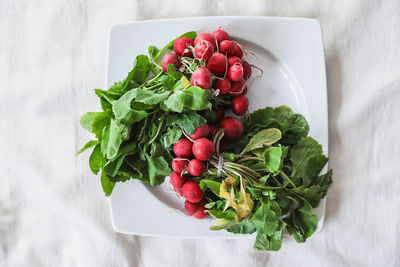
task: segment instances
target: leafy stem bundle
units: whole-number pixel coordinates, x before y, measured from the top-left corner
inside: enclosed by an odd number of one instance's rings
[[[311,210],[318,206],[320,201],[326,194],[331,182],[332,170],[320,176],[319,174],[329,159],[323,153],[321,145],[311,137],[307,137],[309,127],[303,116],[294,113],[287,107],[281,106],[276,108],[264,108],[251,113],[249,118],[243,122],[246,126],[242,138],[231,144],[235,149],[232,153],[220,153],[219,159],[216,155],[209,162],[209,168],[200,184],[209,202],[206,206],[211,216],[215,218],[218,225],[211,227],[212,231],[224,229],[235,234],[249,234],[257,232],[254,247],[259,250],[280,250],[283,230],[287,229],[297,242],[304,242],[316,230],[318,219]],[[214,138],[217,148],[220,138]]]

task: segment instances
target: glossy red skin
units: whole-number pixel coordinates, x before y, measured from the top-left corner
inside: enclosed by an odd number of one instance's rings
[[[190,216],[194,214],[194,213],[198,211],[199,207],[199,203],[193,203],[187,200],[185,200],[184,207],[186,211]]]
[[[197,159],[192,159],[188,164],[188,171],[191,175],[196,176],[198,176],[202,174],[206,168],[205,164],[201,161]]]
[[[167,68],[169,64],[173,64],[177,70],[178,69],[180,68],[182,64],[179,60],[179,56],[177,54],[173,53],[170,53],[165,55],[162,61],[162,67],[165,73],[166,72],[167,74]]]
[[[216,119],[215,117],[215,122],[219,122],[224,118],[225,114],[224,108],[220,107],[216,110],[215,109]]]
[[[249,63],[247,61],[243,60],[242,64],[243,68],[243,77],[247,80],[250,76],[251,78],[252,71],[251,67]]]
[[[212,86],[212,77],[210,72],[207,68],[203,67],[200,67],[194,71],[191,77],[191,83],[193,86],[197,86],[203,89],[210,89]]]
[[[187,56],[185,57],[192,56],[192,52],[190,48],[194,46],[194,44],[193,40],[187,37],[182,37],[175,40],[174,45],[174,49],[175,53],[181,56]]]
[[[184,198],[190,202],[194,203],[198,203],[202,198],[203,196],[203,192],[200,187],[198,183],[194,181],[190,180],[185,183],[184,184],[182,188],[182,194]]]
[[[249,103],[249,101],[247,97],[243,95],[235,97],[234,97],[232,101],[232,105],[231,108],[233,113],[239,116],[241,116],[245,114],[248,109]]]
[[[207,68],[209,69],[211,73],[217,76],[219,76],[223,75],[226,71],[228,62],[227,61],[227,57],[223,54],[219,53],[215,53],[208,59],[207,64]]]
[[[178,158],[174,158],[171,165],[172,165],[173,172],[174,171],[180,173],[185,169],[188,163],[188,161],[187,159],[176,157]]]
[[[188,139],[186,138],[182,138],[184,139],[181,139],[174,144],[173,149],[174,152],[178,157],[189,158],[192,156],[192,147],[193,143]]]
[[[213,138],[214,138],[215,134],[217,130],[218,129],[214,126],[209,126],[210,130],[210,137]]]
[[[194,42],[194,45],[196,45],[202,40],[208,41],[212,43],[215,49],[217,46],[217,41],[214,35],[207,33],[201,33],[197,35]]]
[[[215,86],[215,89],[219,89],[220,90],[220,94],[226,94],[230,91],[231,87],[231,82],[226,78],[222,79],[218,79]]]
[[[225,40],[219,43],[219,52],[223,54],[226,54],[228,57],[233,55],[235,51],[235,46],[233,42],[228,40]]]
[[[197,128],[196,129],[193,134],[189,135],[188,135],[191,139],[195,140],[200,138],[203,137],[208,137],[210,133],[209,127],[207,123],[203,124],[205,125],[200,126]]]
[[[242,93],[244,89],[245,87],[246,80],[244,78],[240,78],[238,81],[234,82],[231,83],[231,89],[229,93],[232,96],[237,96],[242,95]],[[241,89],[242,91],[240,93]]]
[[[215,147],[213,143],[209,139],[205,138],[199,138],[201,139],[197,139],[193,144],[192,149],[193,154],[198,160],[205,161],[211,158],[215,151]]]
[[[186,176],[176,172],[172,172],[170,176],[170,181],[174,188],[181,188],[184,184],[186,180]]]
[[[244,53],[240,45],[236,44],[235,45],[235,51],[233,55],[234,56],[239,57],[237,58],[242,58]]]
[[[227,76],[231,81],[236,82],[243,78],[243,68],[240,64],[236,64],[229,67],[227,72]]]
[[[196,44],[194,51],[194,55],[201,60],[207,60],[211,57],[215,50],[215,49],[212,43],[208,41],[203,40]]]
[[[242,59],[236,56],[232,56],[228,58],[228,66],[231,66],[235,64],[240,64],[241,66],[242,62]]]
[[[243,125],[241,121],[236,118],[232,117],[228,116],[230,117],[225,117],[221,122],[219,126],[221,127],[219,128],[225,129],[224,133],[224,137],[225,137],[229,140],[234,140],[239,138],[243,133]]]
[[[200,202],[198,210],[192,215],[194,217],[198,219],[203,219],[208,216],[208,213],[205,213],[206,210],[205,205],[207,204],[205,200],[204,199]]]
[[[229,34],[225,31],[220,29],[215,31],[214,30],[213,34],[215,37],[218,43],[218,44],[223,41],[225,40],[229,40],[230,38]]]

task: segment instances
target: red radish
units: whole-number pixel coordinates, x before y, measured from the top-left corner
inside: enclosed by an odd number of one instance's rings
[[[241,47],[237,42],[235,45],[235,51],[233,55],[239,58],[242,58],[244,53],[243,54],[243,49]]]
[[[192,156],[192,143],[189,139],[185,138],[182,138],[174,144],[173,149],[174,152],[178,157],[189,158]]]
[[[190,138],[194,140],[198,139],[202,137],[208,137],[210,133],[208,124],[206,122],[205,124],[196,128],[193,134],[189,135]]]
[[[247,110],[249,105],[249,101],[247,97],[243,95],[235,97],[234,97],[232,101],[232,112],[237,115],[240,116],[244,115],[245,114]]]
[[[209,126],[210,130],[210,134],[211,138],[214,138],[215,134],[217,130],[218,129],[214,126]]]
[[[226,117],[221,121],[220,126],[220,128],[224,129],[224,135],[228,140],[232,140],[237,139],[243,134],[243,125],[241,121],[236,118],[232,117]]]
[[[241,95],[245,87],[246,80],[244,78],[240,78],[238,81],[234,82],[231,83],[231,89],[229,93],[232,96],[237,96]]]
[[[203,196],[203,192],[200,187],[198,182],[190,180],[185,183],[184,184],[182,188],[182,194],[184,198],[190,202],[195,203],[199,202],[202,198]]]
[[[227,57],[223,54],[219,53],[215,53],[208,59],[207,63],[207,67],[210,71],[212,74],[217,75],[217,76],[222,75],[226,72],[227,66]]]
[[[232,56],[234,54],[235,50],[235,46],[233,42],[228,40],[224,40],[219,43],[219,52],[228,56]]]
[[[230,38],[229,34],[225,31],[220,29],[215,31],[214,30],[213,34],[215,37],[218,43],[218,44],[223,41],[225,40],[229,40]]]
[[[174,188],[175,193],[180,197],[183,197],[182,192],[182,187],[180,188]]]
[[[188,171],[191,175],[195,176],[199,176],[200,175],[204,172],[205,168],[206,168],[204,163],[201,161],[197,159],[192,159],[188,164]]]
[[[184,184],[186,180],[186,176],[176,172],[172,172],[170,176],[170,181],[172,185],[176,188],[181,188]]]
[[[186,211],[187,211],[190,216],[194,214],[199,208],[199,203],[194,203],[190,202],[187,200],[185,200],[184,207]]]
[[[212,43],[215,49],[217,46],[217,42],[215,36],[211,34],[207,33],[200,33],[200,35],[199,33],[195,39],[194,44],[195,45],[197,45],[201,40],[208,41]]]
[[[216,114],[215,122],[219,122],[224,118],[225,114],[225,112],[223,108],[221,107],[220,107],[216,110],[215,111],[215,116]]]
[[[177,54],[171,53],[164,55],[162,62],[162,67],[165,73],[166,72],[167,74],[167,68],[169,64],[173,64],[177,70],[178,69],[182,66],[180,65],[182,65]]]
[[[206,203],[204,199],[200,202],[198,210],[192,215],[194,217],[198,219],[203,219],[209,215],[206,213],[205,212],[206,208],[205,207]]]
[[[200,67],[194,71],[191,77],[191,83],[193,86],[197,86],[203,89],[208,89],[212,87],[212,77],[210,71],[206,68],[204,67]]]
[[[198,160],[205,161],[209,159],[213,155],[215,151],[215,147],[213,143],[209,139],[205,138],[199,138],[201,139],[197,139],[193,144],[192,149],[193,154]]]
[[[208,60],[211,56],[214,53],[215,49],[212,43],[208,41],[203,40],[196,44],[194,51],[194,55],[201,60]]]
[[[230,80],[234,82],[239,81],[242,77],[243,79],[243,68],[240,64],[236,64],[229,67],[227,72],[227,76]]]
[[[220,94],[225,94],[229,92],[231,88],[231,84],[229,80],[230,79],[225,78],[223,79],[218,79],[215,86],[216,89],[220,90]]]
[[[237,63],[238,64],[242,64],[242,60],[241,58],[234,56],[232,56],[228,58],[228,66],[231,66]]]
[[[190,48],[194,46],[194,44],[193,40],[187,37],[182,37],[175,40],[174,45],[174,49],[175,53],[181,56],[191,56],[192,54],[192,52]]]
[[[176,172],[180,173],[186,168],[188,160],[187,159],[176,157],[178,158],[174,158],[171,165],[172,165],[172,169]]]
[[[251,76],[252,73],[252,70],[250,65],[247,61],[243,60],[242,64],[243,68],[243,76],[246,80],[247,79]]]

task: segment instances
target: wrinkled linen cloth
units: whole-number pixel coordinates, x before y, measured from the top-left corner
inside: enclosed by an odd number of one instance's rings
[[[0,266],[221,266],[400,266],[400,14],[400,0],[295,1],[245,1],[237,0],[167,1],[157,0],[143,1],[25,0],[10,1],[2,0],[0,4],[0,249]],[[325,224],[322,231],[313,236],[304,244],[298,244],[290,238],[284,240],[281,250],[277,252],[258,252],[252,249],[253,239],[233,240],[201,240],[131,236],[115,233],[112,229],[109,206],[97,178],[92,175],[87,165],[88,153],[74,158],[74,153],[92,136],[80,128],[79,117],[86,111],[98,109],[98,101],[91,88],[104,87],[107,37],[111,25],[126,21],[204,15],[249,15],[309,17],[319,19],[322,27],[327,70],[329,115],[329,164],[334,170],[334,182],[328,194]]]

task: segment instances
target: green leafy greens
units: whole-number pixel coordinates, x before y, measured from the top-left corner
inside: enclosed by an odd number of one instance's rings
[[[160,50],[153,46],[148,47],[149,56],[143,55],[137,56],[130,71],[124,80],[116,83],[107,90],[95,89],[95,93],[100,99],[102,112],[89,112],[81,117],[80,122],[83,128],[95,134],[97,140],[89,141],[77,154],[81,154],[84,150],[94,147],[89,159],[90,168],[95,175],[101,171],[101,182],[105,195],[109,196],[112,192],[116,182],[122,182],[132,179],[138,179],[153,186],[160,185],[171,172],[170,164],[172,160],[171,147],[182,135],[182,129],[188,134],[192,134],[196,128],[204,124],[207,120],[196,111],[210,110],[212,106],[210,100],[212,92],[195,86],[191,86],[189,80],[191,76],[176,70],[171,63],[168,67],[168,73],[163,72],[159,66],[162,56],[173,48],[174,40]],[[189,32],[182,35],[193,39],[196,37],[196,32]]]
[[[235,234],[249,234],[257,232],[254,247],[258,250],[279,250],[281,246],[283,230],[287,229],[297,242],[304,242],[316,231],[318,219],[311,209],[318,206],[321,200],[325,195],[331,183],[332,169],[325,174],[319,175],[329,159],[323,153],[321,145],[311,137],[307,137],[309,126],[304,117],[285,106],[275,108],[268,107],[251,113],[248,119],[243,121],[245,131],[241,138],[232,144],[238,153],[220,153],[224,160],[221,176],[217,176],[217,170],[220,161],[216,156],[210,161],[211,167],[200,182],[200,186],[204,190],[208,202],[209,214],[216,219],[218,225],[212,226],[210,230],[220,230],[224,229]]]

